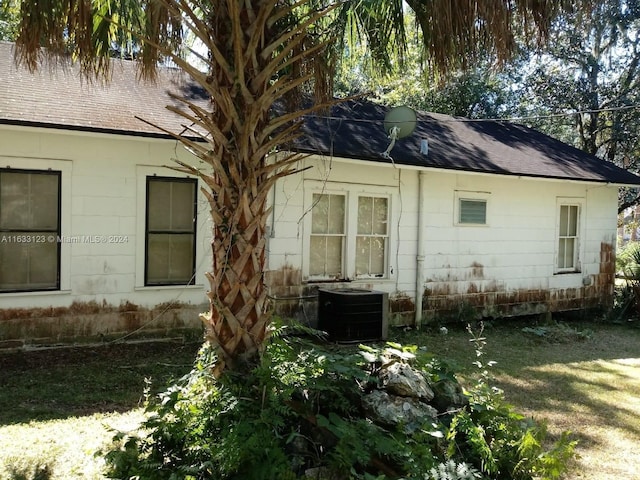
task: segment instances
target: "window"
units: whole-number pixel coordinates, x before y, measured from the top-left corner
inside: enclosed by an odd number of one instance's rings
[[[463,224],[469,224],[486,225],[486,210],[487,204],[486,200],[459,199],[459,214],[458,223]]]
[[[356,248],[356,276],[384,276],[388,236],[388,199],[383,197],[368,197],[360,196],[358,200],[358,210]]]
[[[345,232],[345,196],[333,194],[313,194],[312,225],[311,229],[309,275],[313,276],[341,278],[343,270],[343,256]]]
[[[195,260],[197,180],[162,177],[147,177],[146,203],[145,260],[145,285],[161,285],[194,284]]]
[[[559,218],[559,235],[558,246],[557,265],[558,271],[574,271],[578,269],[578,244],[579,216],[580,210],[579,205],[560,205]]]
[[[491,192],[485,191],[476,191],[454,190],[454,196],[453,221],[454,225],[463,226],[488,226],[488,222],[490,211],[490,202]]]
[[[308,275],[313,279],[380,278],[387,276],[389,243],[389,196],[358,195],[346,193],[316,193],[312,194],[311,229],[309,244],[309,260]]]
[[[60,289],[60,244],[57,240],[60,236],[61,172],[57,171],[21,170],[4,169],[0,171],[0,291],[6,292],[25,291],[56,290]]]

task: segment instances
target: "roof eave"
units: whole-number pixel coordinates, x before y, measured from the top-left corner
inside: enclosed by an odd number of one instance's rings
[[[377,165],[392,167],[399,166],[405,168],[434,171],[447,172],[463,172],[469,174],[501,176],[542,180],[597,184],[615,187],[636,187],[640,188],[640,176],[636,183],[612,181],[604,178],[598,179],[596,178],[586,179],[582,177],[567,177],[544,175],[538,175],[529,173],[502,171],[496,171],[478,170],[426,165],[421,165],[417,162],[408,162],[402,159],[396,160],[388,160],[381,156],[380,158],[374,158],[363,156],[354,156],[346,157],[332,154],[328,152],[321,152],[310,149],[301,148],[297,149],[289,149],[289,151],[310,155],[323,156],[330,156],[341,161],[368,162]]]
[[[0,125],[6,125],[33,128],[40,128],[58,130],[92,133],[127,136],[149,138],[171,140],[176,138],[166,133],[143,131],[138,131],[81,125],[60,124],[56,123],[38,122],[27,121],[11,119],[0,119]],[[187,136],[190,140],[199,140],[198,138]]]

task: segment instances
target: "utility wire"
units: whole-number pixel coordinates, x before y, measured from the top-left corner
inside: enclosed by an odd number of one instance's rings
[[[444,119],[437,119],[438,123],[455,122],[520,122],[530,120],[534,120],[574,116],[583,114],[587,114],[609,112],[622,111],[636,109],[640,109],[640,105],[633,105],[595,109],[579,110],[571,112],[556,113],[552,114],[515,117],[493,118],[486,118],[474,119],[459,117],[452,117]],[[373,123],[377,124],[383,121],[377,120],[350,118],[332,116],[314,115],[305,115],[306,118],[319,118],[328,120],[347,121],[357,123]],[[435,112],[424,112],[427,113],[437,113]]]

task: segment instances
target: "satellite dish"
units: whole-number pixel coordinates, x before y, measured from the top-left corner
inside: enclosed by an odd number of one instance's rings
[[[410,108],[405,106],[393,107],[385,116],[384,127],[391,141],[386,151],[382,152],[382,157],[389,159],[393,162],[393,158],[390,156],[390,152],[394,146],[397,139],[411,135],[416,127],[417,119],[416,112]]]
[[[405,106],[399,106],[391,109],[388,112],[385,116],[384,124],[384,128],[388,135],[391,135],[394,127],[398,128],[396,138],[403,138],[412,134],[416,126],[417,120],[417,115],[415,111],[409,107]]]

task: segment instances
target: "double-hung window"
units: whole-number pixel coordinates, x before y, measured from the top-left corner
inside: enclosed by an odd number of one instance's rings
[[[0,292],[54,290],[60,289],[60,236],[61,172],[46,170],[28,170],[0,169]]]
[[[145,285],[185,285],[194,284],[196,240],[196,224],[197,180],[189,178],[154,177],[147,177],[146,190],[145,269]]]
[[[308,274],[310,279],[323,280],[338,280],[364,278],[382,278],[387,276],[389,243],[389,197],[346,192],[344,193],[316,193],[312,194],[311,227],[309,243],[309,255]]]
[[[345,205],[347,196],[339,194],[313,194],[312,223],[311,227],[310,248],[309,275],[313,277],[330,278],[342,278],[344,270],[344,254],[346,214]]]
[[[575,271],[579,270],[579,228],[580,204],[560,204],[559,209],[558,243],[557,258],[557,268],[558,272],[562,272]]]
[[[380,277],[384,276],[386,269],[386,253],[388,249],[388,198],[384,197],[358,196],[358,210],[355,260],[356,264],[356,277],[369,276]]]

